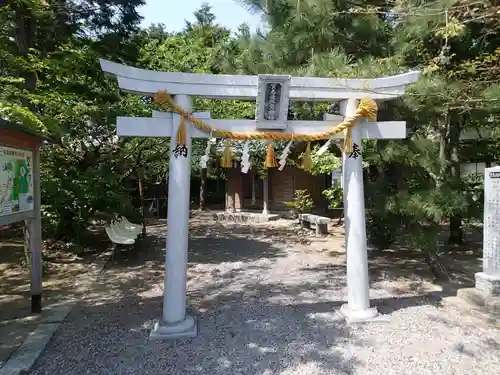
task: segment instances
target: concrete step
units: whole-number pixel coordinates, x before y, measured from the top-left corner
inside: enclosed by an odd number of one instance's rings
[[[235,213],[227,212],[218,212],[213,214],[213,219],[220,221],[229,221],[239,223],[248,223],[252,224],[263,223],[278,220],[281,216],[277,214],[271,214],[265,215],[258,213],[239,212]]]
[[[484,308],[471,303],[458,296],[451,296],[443,298],[442,303],[442,307],[451,309],[456,311],[465,318],[470,319],[479,325],[485,324],[489,326],[500,327],[500,317],[498,313],[487,311]]]
[[[470,304],[487,312],[500,313],[500,296],[489,296],[485,294],[479,290],[475,288],[464,288],[457,290],[457,296],[465,301]]]

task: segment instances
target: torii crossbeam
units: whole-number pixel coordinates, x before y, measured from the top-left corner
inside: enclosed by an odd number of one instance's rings
[[[341,101],[341,113],[344,118],[355,115],[358,99],[367,98],[382,101],[402,96],[408,85],[418,80],[420,72],[411,72],[395,76],[373,79],[346,79],[275,76],[245,76],[158,72],[130,67],[100,59],[102,70],[115,75],[122,91],[151,96],[164,89],[175,96],[175,103],[189,113],[192,109],[191,95],[219,99],[249,99],[257,101],[256,120],[235,120],[211,119],[208,112],[194,113],[195,117],[218,129],[245,132],[268,129],[290,132],[296,134],[307,134],[324,131],[339,121],[338,117],[326,114],[325,121],[287,121],[288,100],[301,101]],[[350,321],[370,319],[378,314],[376,308],[370,307],[361,142],[361,138],[380,139],[401,139],[406,137],[406,123],[399,121],[369,123],[364,120],[351,130],[355,152],[343,155],[343,174],[348,293],[347,304],[342,306],[341,313]],[[191,138],[209,136],[188,122],[186,139],[187,155],[178,157],[172,154],[170,158],[167,246],[165,262],[165,274],[163,316],[151,332],[151,339],[168,339],[197,335],[197,326],[194,318],[186,314],[186,290],[188,239]],[[176,147],[175,135],[181,122],[180,114],[154,111],[151,117],[118,117],[117,122],[117,132],[118,136],[151,137],[171,137],[171,151]],[[269,110],[269,92],[274,92],[281,89],[280,101]],[[343,132],[334,137],[343,138]]]

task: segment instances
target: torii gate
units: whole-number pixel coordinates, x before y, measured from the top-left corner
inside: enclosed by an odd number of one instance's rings
[[[159,72],[135,68],[100,59],[102,71],[116,75],[119,86],[123,91],[152,97],[164,89],[175,96],[175,104],[188,113],[192,110],[191,95],[214,99],[232,99],[257,100],[256,120],[236,120],[210,119],[210,113],[193,113],[194,117],[215,128],[229,131],[248,132],[264,130],[284,131],[298,135],[326,131],[332,127],[332,119],[338,120],[335,116],[325,115],[325,121],[287,121],[288,101],[341,101],[341,114],[346,118],[355,114],[358,100],[364,98],[382,101],[402,96],[407,86],[419,80],[419,72],[415,71],[395,76],[373,79],[343,79],[276,76],[269,75],[257,76],[196,74],[171,72]],[[181,157],[171,154],[168,190],[168,226],[166,246],[163,316],[151,332],[150,338],[160,340],[194,336],[198,333],[195,318],[186,314],[186,298],[191,142],[192,137],[210,137],[207,133],[200,130],[188,122],[186,129],[186,150]],[[360,121],[359,125],[352,128],[352,140],[356,152],[343,155],[343,174],[347,267],[348,302],[340,310],[348,321],[361,321],[377,316],[377,309],[370,306],[361,143],[361,138],[380,139],[402,139],[406,137],[406,125],[405,121],[373,122]],[[175,137],[182,121],[181,114],[154,111],[153,117],[117,117],[117,135],[124,137],[171,137],[171,153],[177,146]],[[334,138],[343,138],[343,134],[339,132]]]

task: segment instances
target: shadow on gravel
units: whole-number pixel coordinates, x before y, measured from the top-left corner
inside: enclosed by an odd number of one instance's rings
[[[423,260],[422,253],[405,248],[398,248],[395,250],[373,250],[368,253],[369,261],[370,282],[375,282],[387,279],[409,278],[415,275],[421,277],[432,280],[433,276],[428,266]]]
[[[163,278],[164,233],[158,232],[145,238],[136,253],[119,253],[100,279],[93,299],[81,304],[62,325],[30,374],[64,375],[109,374],[188,375],[192,374],[231,375],[335,374],[351,374],[360,364],[347,350],[356,352],[356,348],[376,345],[368,341],[358,339],[337,312],[343,301],[322,301],[320,297],[325,290],[344,287],[345,266],[323,264],[299,269],[305,273],[302,280],[270,282],[264,278],[270,262],[251,262],[264,258],[272,260],[285,255],[282,247],[301,242],[301,236],[289,231],[235,227],[221,236],[218,224],[209,223],[192,226],[189,257],[191,278],[196,277],[197,265],[206,264],[205,271],[211,276],[188,290],[188,310],[198,318],[199,332],[197,337],[168,343],[149,343],[148,336],[151,328],[162,312],[161,285]],[[439,297],[428,296],[373,299],[381,313],[390,313],[404,307],[438,303]],[[225,272],[208,267],[216,263],[241,261],[240,265]],[[378,263],[382,267],[398,258],[392,257]],[[322,276],[308,279],[308,271]],[[396,273],[398,265],[393,265],[392,272]],[[257,274],[263,278],[251,279]]]
[[[350,330],[335,312],[340,306],[340,302],[300,303],[283,304],[270,302],[270,297],[282,296],[284,289],[290,298],[304,290],[314,290],[315,285],[308,283],[292,288],[286,288],[282,285],[247,285],[248,293],[224,293],[202,301],[189,300],[191,313],[197,317],[199,326],[198,337],[167,343],[148,343],[148,334],[154,322],[161,314],[162,301],[160,297],[142,298],[137,297],[136,282],[122,280],[122,288],[129,291],[128,295],[116,302],[84,306],[78,311],[73,312],[48,346],[44,356],[36,363],[31,374],[71,375],[88,374],[170,374],[235,374],[276,375],[288,372],[295,373],[350,374],[356,366],[356,361],[342,353],[348,342],[354,345],[364,345],[350,337]],[[211,289],[202,289],[202,294],[210,295]]]
[[[412,296],[398,297],[389,298],[371,299],[371,305],[377,307],[379,313],[384,314],[390,314],[396,311],[407,308],[411,307],[422,306],[428,306],[441,307],[441,298],[439,294],[429,293],[425,295]]]
[[[271,229],[264,227],[257,227],[250,225],[243,225],[213,222],[199,223],[190,227],[190,245],[189,261],[195,263],[212,263],[246,261],[267,258],[271,259],[285,256],[284,248],[288,246],[293,246],[307,243],[307,238],[302,234],[294,229],[284,228],[275,228]]]
[[[199,264],[212,263],[216,264],[226,262],[250,261],[265,258],[271,259],[286,255],[282,248],[277,247],[270,243],[263,242],[260,238],[242,238],[234,234],[228,235],[227,234],[223,237],[210,237],[190,235],[188,261],[191,263]]]
[[[247,226],[230,226],[230,233],[223,233],[223,230],[227,231],[228,226],[224,226],[219,223],[211,223],[205,224],[199,223],[190,228],[188,262],[192,264],[216,264],[224,262],[250,261],[265,258],[270,259],[285,256],[283,247],[292,242],[300,242],[302,237],[296,235],[293,231],[257,229]],[[147,261],[148,253],[163,269],[163,260],[149,249],[156,248],[164,251],[166,244],[165,231],[162,227],[160,231],[151,233],[139,240],[135,248],[117,252],[112,267],[128,267],[134,263]],[[276,247],[276,243],[282,245]]]
[[[263,258],[270,259],[285,256],[281,243],[275,243],[276,230],[253,231],[249,228],[235,228],[222,235],[217,234],[212,223],[206,226],[199,225],[192,229],[190,241],[190,277],[196,277],[197,265],[227,262],[240,262],[238,267],[223,271],[208,267],[205,271],[212,269],[212,276],[188,291],[188,310],[198,318],[199,332],[197,337],[169,343],[148,343],[148,336],[151,328],[162,312],[161,285],[163,278],[164,233],[153,233],[141,241],[139,251],[118,253],[97,284],[94,297],[79,306],[57,332],[44,354],[35,365],[31,374],[67,375],[92,374],[146,374],[150,375],[229,374],[276,375],[286,373],[350,374],[358,363],[344,352],[347,344],[364,345],[351,337],[350,330],[336,312],[342,302],[319,302],[303,297],[319,294],[326,289],[339,287],[336,280],[321,282],[302,280],[292,284],[286,281],[271,283],[263,279],[251,279],[250,275],[263,275],[268,272],[269,262],[252,262]],[[290,231],[280,231],[284,244],[301,239]]]
[[[410,281],[404,288],[399,289],[394,293],[394,297],[386,298],[371,298],[371,305],[377,307],[381,314],[389,314],[398,310],[416,306],[429,305],[439,307],[444,296],[442,292],[435,292],[421,293],[421,280]],[[420,267],[413,268],[402,261],[399,265],[401,270],[395,271],[398,269],[396,265],[386,271],[386,261],[381,262],[374,259],[370,265],[370,283],[383,280],[393,280],[399,278],[410,278],[421,274]],[[321,264],[314,267],[306,267],[299,269],[302,271],[308,271],[317,274],[321,274],[320,283],[328,283],[328,287],[332,288],[341,288],[345,286],[345,281],[346,269],[345,265],[331,264]],[[412,296],[403,295],[412,293]],[[384,274],[384,272],[389,272],[389,274]]]

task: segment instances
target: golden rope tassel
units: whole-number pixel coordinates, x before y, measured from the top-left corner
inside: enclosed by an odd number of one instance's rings
[[[265,160],[264,165],[265,168],[272,168],[277,167],[276,159],[275,154],[274,148],[272,143],[270,142],[267,147],[267,151]]]
[[[353,150],[352,131],[352,130],[350,127],[345,130],[344,142],[343,147],[343,152],[346,153],[351,153]]]
[[[311,146],[309,141],[307,144],[307,146],[303,156],[302,166],[305,171],[310,172],[312,169],[313,163],[311,153]]]
[[[186,146],[186,130],[185,121],[184,117],[181,116],[180,123],[177,131],[176,138],[176,144],[178,147],[181,146]]]
[[[230,142],[229,140],[226,140],[225,148],[221,159],[221,167],[224,168],[232,168],[233,164],[232,157],[232,153],[231,149]]]
[[[365,118],[369,121],[376,121],[377,113],[378,108],[376,103],[371,99],[362,99],[360,102],[356,111],[357,115]],[[345,129],[345,133],[343,149],[344,153],[352,153],[353,151],[352,131],[352,127],[348,127]]]

